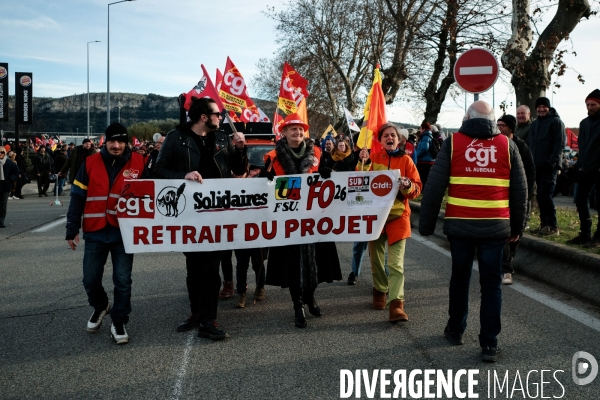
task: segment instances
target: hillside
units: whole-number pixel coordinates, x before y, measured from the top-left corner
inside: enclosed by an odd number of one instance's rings
[[[20,125],[20,132],[24,134],[28,132],[85,132],[87,123],[87,93],[59,98],[47,98],[33,97],[33,124],[29,126],[25,125]],[[120,122],[127,127],[136,123],[152,120],[163,120],[169,118],[179,119],[179,109],[176,97],[168,97],[152,94],[111,93],[111,120],[116,122],[120,118]],[[95,132],[103,132],[106,126],[106,93],[90,93],[90,124]],[[14,131],[14,96],[9,96],[9,122],[0,122],[0,129],[7,131]],[[273,115],[275,108],[275,103],[258,99],[254,99],[257,105],[268,115]]]

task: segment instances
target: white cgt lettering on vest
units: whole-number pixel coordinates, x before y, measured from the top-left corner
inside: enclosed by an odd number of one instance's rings
[[[482,143],[475,143],[479,140],[475,139],[467,146],[467,149],[465,155],[466,160],[470,162],[475,162],[480,167],[487,167],[490,162],[495,163],[497,162],[496,153],[497,151],[496,146],[492,145],[488,148],[484,147]]]

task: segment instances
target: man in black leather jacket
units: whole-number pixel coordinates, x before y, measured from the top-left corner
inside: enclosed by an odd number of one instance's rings
[[[237,176],[243,175],[247,170],[247,158],[244,135],[240,133],[233,134],[233,142],[225,132],[218,130],[221,116],[217,104],[210,98],[195,99],[192,103],[188,112],[189,121],[168,133],[154,167],[154,177],[161,179],[183,179],[201,182],[205,179],[231,178],[233,173]],[[179,332],[189,331],[197,326],[199,330],[198,336],[216,340],[230,337],[227,333],[219,328],[216,323],[218,298],[221,281],[219,273],[220,251],[186,252],[187,285],[191,311],[191,316],[176,327]]]

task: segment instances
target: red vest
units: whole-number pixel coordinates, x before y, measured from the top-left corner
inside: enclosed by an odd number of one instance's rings
[[[500,134],[488,139],[475,139],[459,132],[452,135],[452,146],[450,179],[448,193],[448,202],[446,207],[445,218],[461,219],[510,219],[509,202],[510,170],[510,150],[509,139],[505,136]]]
[[[144,169],[144,159],[139,153],[132,153],[131,157],[115,179],[112,186],[109,189],[109,177],[100,152],[86,158],[86,171],[90,180],[88,184],[86,202],[83,214],[83,232],[93,232],[104,228],[108,223],[113,226],[117,227],[119,226],[116,214],[116,206],[122,190],[123,184],[125,179],[139,179]]]

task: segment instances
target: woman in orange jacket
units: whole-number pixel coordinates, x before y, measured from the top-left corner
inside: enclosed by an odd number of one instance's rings
[[[400,188],[379,239],[369,242],[369,248],[373,279],[373,308],[378,309],[384,309],[389,304],[389,318],[390,322],[407,321],[408,317],[404,310],[404,258],[406,239],[411,236],[409,200],[418,197],[422,189],[422,184],[415,165],[410,156],[398,147],[400,134],[395,125],[388,123],[381,126],[378,131],[378,138],[383,147],[379,152],[370,155],[366,149],[361,150],[359,157],[363,161],[357,164],[357,170],[391,170],[395,169],[400,171]],[[386,243],[387,243],[389,276],[387,276],[384,268]],[[386,292],[390,293],[386,303]]]

